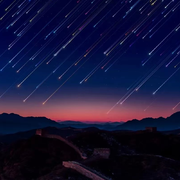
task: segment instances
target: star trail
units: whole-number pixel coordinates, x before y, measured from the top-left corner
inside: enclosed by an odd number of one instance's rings
[[[98,120],[107,121],[126,120],[133,117],[141,118],[145,116],[152,116],[169,115],[180,107],[179,80],[180,61],[179,57],[180,53],[180,21],[179,17],[180,13],[180,2],[175,0],[68,0],[70,1],[62,0],[16,0],[12,1],[0,0],[0,79],[1,87],[0,91],[1,111],[15,111],[21,114],[42,115],[55,119],[86,120]]]

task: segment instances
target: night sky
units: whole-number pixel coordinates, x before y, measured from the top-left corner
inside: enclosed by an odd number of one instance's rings
[[[44,116],[56,120],[106,121],[126,121],[135,118],[168,116],[180,109],[180,74],[179,70],[180,66],[180,2],[176,0],[80,0],[0,0],[0,112],[17,113],[23,116]]]

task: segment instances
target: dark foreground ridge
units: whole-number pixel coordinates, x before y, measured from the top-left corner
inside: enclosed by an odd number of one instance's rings
[[[75,179],[81,180],[94,178],[96,174],[100,178],[118,180],[167,180],[171,179],[178,180],[180,179],[180,139],[179,135],[173,134],[163,134],[159,132],[153,132],[143,131],[131,132],[113,131],[113,132],[95,129],[80,130],[69,128],[62,129],[50,128],[51,133],[51,138],[34,135],[32,137],[25,140],[21,140],[1,148],[0,157],[0,179],[11,180],[36,180]],[[82,157],[80,153],[73,147],[77,147],[81,153],[86,154],[86,159]],[[74,146],[66,142],[71,142]],[[44,132],[48,131],[47,127]]]
[[[63,170],[61,163],[62,164],[63,161],[76,160],[80,160],[81,158],[77,152],[69,146],[63,142],[56,139],[42,138],[44,137],[37,136],[33,136],[33,137],[27,140],[22,140],[14,144],[9,147],[4,151],[2,153],[0,164],[0,179],[13,179],[22,180],[26,179],[28,180],[35,179],[46,174],[52,172],[53,168],[59,165],[61,165],[61,170],[62,168]]]

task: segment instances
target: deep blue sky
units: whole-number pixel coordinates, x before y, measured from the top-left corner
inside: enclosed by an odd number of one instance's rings
[[[133,118],[142,118],[148,116],[158,117],[159,116],[168,116],[179,109],[180,95],[179,71],[180,63],[179,55],[180,47],[179,31],[180,21],[180,2],[169,0],[164,1],[110,0],[83,0],[79,1],[55,0],[8,1],[2,0],[0,4],[0,70],[0,81],[1,85],[0,92],[1,96],[0,109],[1,112],[11,112],[18,113],[22,115],[45,116],[55,119],[72,120],[115,121],[127,120]],[[57,78],[61,76],[61,80]]]

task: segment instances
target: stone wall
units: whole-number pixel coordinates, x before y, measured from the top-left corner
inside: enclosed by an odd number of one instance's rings
[[[36,135],[37,135],[48,138],[57,139],[63,142],[72,148],[80,155],[82,159],[86,159],[87,158],[85,154],[82,152],[81,152],[79,148],[72,143],[70,142],[66,139],[65,139],[58,135],[49,134],[45,131],[43,129],[40,129],[36,130]]]
[[[72,143],[58,135],[47,134],[46,137],[49,138],[58,139],[62,141],[66,144],[72,148],[80,155],[82,159],[86,159],[87,157],[83,154],[84,153],[80,151],[79,148]]]
[[[73,169],[85,176],[93,180],[110,180],[110,179],[91,169],[77,162],[73,161],[63,161],[63,165],[64,167]]]

